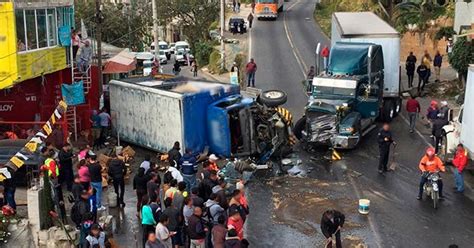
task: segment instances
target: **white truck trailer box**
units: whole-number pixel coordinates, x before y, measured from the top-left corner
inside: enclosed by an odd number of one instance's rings
[[[331,45],[338,41],[349,42],[355,42],[372,43],[381,45],[384,57],[384,97],[399,97],[400,85],[400,35],[396,30],[372,12],[337,12],[332,14],[331,39]]]
[[[189,81],[182,81],[168,82],[151,79],[125,79],[123,80],[113,80],[109,83],[112,123],[120,139],[125,141],[158,151],[169,151],[176,140],[180,142],[182,150],[189,148],[196,152],[202,151],[207,144],[207,126],[206,117],[207,106],[212,102],[232,94],[239,94],[239,86],[218,83]]]

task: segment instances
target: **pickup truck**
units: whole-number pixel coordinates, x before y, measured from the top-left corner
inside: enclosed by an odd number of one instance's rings
[[[286,93],[276,90],[264,91],[256,98],[245,97],[241,95],[239,86],[212,82],[198,81],[190,81],[184,78],[176,78],[169,80],[156,80],[148,78],[130,78],[110,81],[110,99],[113,124],[121,140],[136,144],[156,151],[166,151],[170,149],[175,141],[180,141],[184,149],[189,148],[194,152],[201,152],[208,146],[210,152],[226,157],[253,156],[260,162],[265,162],[273,155],[291,152],[291,116],[288,111],[278,106],[286,102]]]
[[[295,125],[294,130],[295,136],[305,145],[328,145],[338,149],[351,149],[356,147],[364,135],[370,132],[375,126],[375,121],[379,119],[388,122],[394,118],[400,110],[401,102],[399,91],[399,36],[398,32],[374,14],[370,12],[348,13],[334,13],[332,27],[332,45],[329,56],[329,66],[308,82],[307,88],[309,97],[305,110],[305,114]]]
[[[466,83],[466,87],[464,99],[464,102],[457,116],[453,117],[453,113],[449,112],[449,124],[443,127],[443,131],[444,136],[442,140],[441,150],[439,156],[446,162],[452,159],[456,150],[456,146],[461,143],[468,152],[469,154],[469,158],[474,158],[474,133],[470,130],[474,125],[474,63],[469,68]]]

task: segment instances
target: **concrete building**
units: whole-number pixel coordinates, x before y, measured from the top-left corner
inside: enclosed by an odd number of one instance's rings
[[[462,31],[474,30],[474,2],[472,1],[456,0],[455,11],[454,26],[454,30],[457,34],[461,34],[464,32]],[[474,37],[474,35],[471,35],[471,37]]]

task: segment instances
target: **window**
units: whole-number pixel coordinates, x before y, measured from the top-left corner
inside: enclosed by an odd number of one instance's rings
[[[27,50],[37,49],[38,48],[37,39],[37,32],[36,23],[35,10],[25,10],[26,28],[27,32],[26,43]]]
[[[16,10],[15,13],[16,18],[17,36],[17,50],[20,51],[25,51],[26,49],[26,43],[24,19],[24,11],[22,10]]]
[[[48,42],[49,42],[48,46],[54,46],[58,44],[57,40],[58,34],[57,36],[56,14],[54,9],[48,9],[47,11],[47,15],[48,31],[49,29],[48,36]]]
[[[38,34],[38,38],[39,48],[43,48],[48,46],[47,36],[47,32],[46,13],[45,9],[37,9],[36,11],[36,15]]]
[[[17,46],[19,51],[28,51],[40,48],[53,47],[58,45],[58,15],[55,8],[50,8],[48,9],[25,10],[19,9],[15,10],[16,22],[16,28],[18,40]]]

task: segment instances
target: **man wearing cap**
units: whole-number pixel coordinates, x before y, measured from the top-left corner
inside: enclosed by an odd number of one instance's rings
[[[217,162],[219,158],[214,154],[211,154],[209,157],[208,162],[209,160],[208,166],[208,170],[212,171],[216,171],[216,173],[219,169],[219,168],[216,162]]]
[[[427,172],[431,173],[435,173],[440,171],[445,172],[445,167],[442,162],[440,158],[435,155],[435,149],[432,147],[427,148],[427,149],[425,154],[421,160],[419,164],[419,168],[422,173],[419,186],[419,193],[417,199],[420,200],[422,199],[423,189],[424,184],[427,182],[428,178],[428,174]],[[439,191],[439,196],[441,200],[443,197],[443,183],[440,177],[438,181]]]

